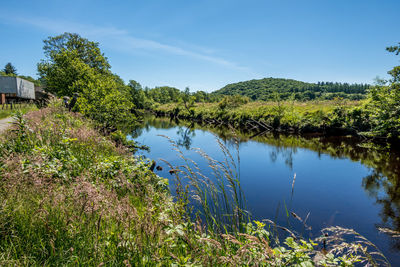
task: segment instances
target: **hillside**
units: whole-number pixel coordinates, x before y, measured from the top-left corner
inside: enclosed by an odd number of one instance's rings
[[[254,100],[274,100],[278,97],[281,99],[287,99],[294,95],[295,99],[300,100],[325,99],[332,99],[336,97],[340,97],[355,100],[364,98],[369,85],[367,84],[358,84],[338,83],[328,82],[308,83],[291,79],[273,78],[263,78],[265,79],[252,80],[229,84],[222,88],[214,92],[214,94],[221,95],[239,95],[246,96]]]

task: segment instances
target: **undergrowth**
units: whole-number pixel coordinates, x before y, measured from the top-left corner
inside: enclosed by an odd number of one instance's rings
[[[294,101],[276,102],[264,102],[234,103],[223,104],[223,101],[219,103],[198,103],[189,110],[181,108],[178,104],[156,105],[151,109],[158,115],[163,115],[209,123],[215,125],[231,125],[237,128],[249,130],[264,131],[271,131],[291,133],[315,133],[341,135],[352,134],[354,135],[369,131],[371,126],[365,114],[360,111],[361,101],[334,100],[336,101],[320,101],[298,102]]]

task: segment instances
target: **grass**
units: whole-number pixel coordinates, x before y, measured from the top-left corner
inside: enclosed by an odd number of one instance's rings
[[[3,119],[11,116],[17,111],[19,111],[23,113],[24,114],[30,111],[37,110],[37,109],[36,105],[32,104],[27,104],[26,106],[24,103],[22,107],[21,107],[17,105],[13,110],[9,109],[4,109],[4,110],[0,108],[0,119]]]
[[[266,111],[271,110],[280,104],[284,108],[288,108],[293,107],[296,112],[303,114],[307,112],[313,112],[318,111],[329,112],[334,110],[336,106],[341,105],[348,107],[352,107],[360,105],[361,101],[341,100],[330,101],[326,100],[322,100],[320,101],[317,100],[313,101],[308,101],[304,102],[294,101],[286,101],[276,102],[272,101],[268,102],[264,101],[255,101],[246,103],[235,108],[236,110],[245,111],[261,109]],[[214,110],[214,111],[218,109],[218,103],[196,103],[194,108],[198,108],[202,110]],[[160,105],[156,108],[159,110],[169,111],[177,107],[177,103],[168,104]]]
[[[385,260],[379,251],[374,255],[369,252],[376,249],[368,244],[347,243],[342,239],[340,245],[348,244],[351,250],[341,250],[335,242],[329,243],[329,247],[323,247],[325,240],[306,241],[284,228],[288,237],[284,240],[276,238],[273,233],[279,228],[270,221],[259,222],[245,216],[244,201],[241,194],[238,162],[220,142],[227,160],[219,162],[202,153],[214,171],[215,177],[206,178],[189,158],[185,166],[171,166],[175,170],[178,192],[177,197],[173,198],[168,189],[168,180],[159,177],[149,170],[149,163],[145,159],[133,157],[129,149],[105,136],[99,134],[94,128],[94,123],[77,114],[67,112],[59,103],[53,103],[50,107],[28,113],[24,116],[17,112],[15,123],[0,139],[0,265],[26,266],[77,265],[100,266],[104,265],[147,266],[212,266],[216,265],[231,266],[251,266],[313,265],[316,261],[323,265],[350,265],[356,262],[368,261],[372,265],[378,265],[377,258]],[[198,199],[201,206],[198,211],[192,209],[189,200],[194,197]]]
[[[173,104],[154,106],[153,109],[158,115],[167,115],[173,117],[184,118],[209,123],[215,125],[230,125],[244,129],[251,129],[259,131],[271,131],[297,133],[310,133],[333,134],[341,135],[348,134],[352,134],[356,135],[358,132],[368,130],[368,119],[362,117],[357,110],[363,103],[359,101],[336,100],[334,101],[320,101],[298,102],[294,101],[276,102],[250,102],[242,104],[228,101],[226,105],[221,106],[221,103],[198,103],[190,109],[185,109],[179,104]]]

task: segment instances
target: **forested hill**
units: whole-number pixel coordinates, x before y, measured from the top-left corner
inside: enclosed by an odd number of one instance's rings
[[[281,99],[288,99],[293,96],[298,100],[327,99],[332,99],[336,97],[340,97],[355,100],[364,98],[369,87],[369,84],[355,84],[327,82],[309,83],[290,79],[274,78],[263,78],[265,79],[252,80],[230,84],[214,92],[214,94],[221,95],[239,95],[246,96],[254,100],[274,100],[278,97]]]

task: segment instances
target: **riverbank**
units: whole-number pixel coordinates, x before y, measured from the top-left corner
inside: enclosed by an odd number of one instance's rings
[[[363,112],[363,102],[359,101],[349,101],[340,100],[336,101],[284,102],[250,102],[242,104],[238,103],[227,103],[224,107],[219,103],[197,103],[193,106],[189,108],[185,108],[182,104],[176,103],[154,106],[150,111],[158,116],[185,119],[216,126],[221,125],[230,126],[259,134],[270,132],[293,134],[308,134],[324,136],[344,136],[349,135],[377,141],[383,141],[398,142],[395,139],[391,140],[378,136],[374,136],[370,131],[372,127],[367,112]]]
[[[2,205],[0,216],[0,265],[133,265],[137,266],[152,265],[244,265],[248,264],[277,266],[317,262],[350,264],[359,260],[373,260],[369,250],[365,253],[359,245],[355,246],[345,243],[340,244],[345,251],[338,251],[339,247],[329,242],[339,234],[355,234],[350,230],[335,228],[327,229],[328,236],[308,242],[285,230],[288,237],[283,244],[278,241],[272,232],[264,222],[248,222],[239,227],[243,230],[220,231],[211,224],[207,225],[199,217],[193,221],[187,201],[192,196],[183,188],[174,200],[168,189],[168,180],[157,176],[149,170],[150,164],[144,159],[133,157],[129,149],[96,131],[93,122],[76,113],[69,113],[58,103],[53,103],[50,107],[29,113],[25,116],[18,115],[12,127],[0,137],[0,198]],[[182,170],[174,170],[177,177],[185,178]],[[326,241],[329,246],[326,251],[319,252]]]

